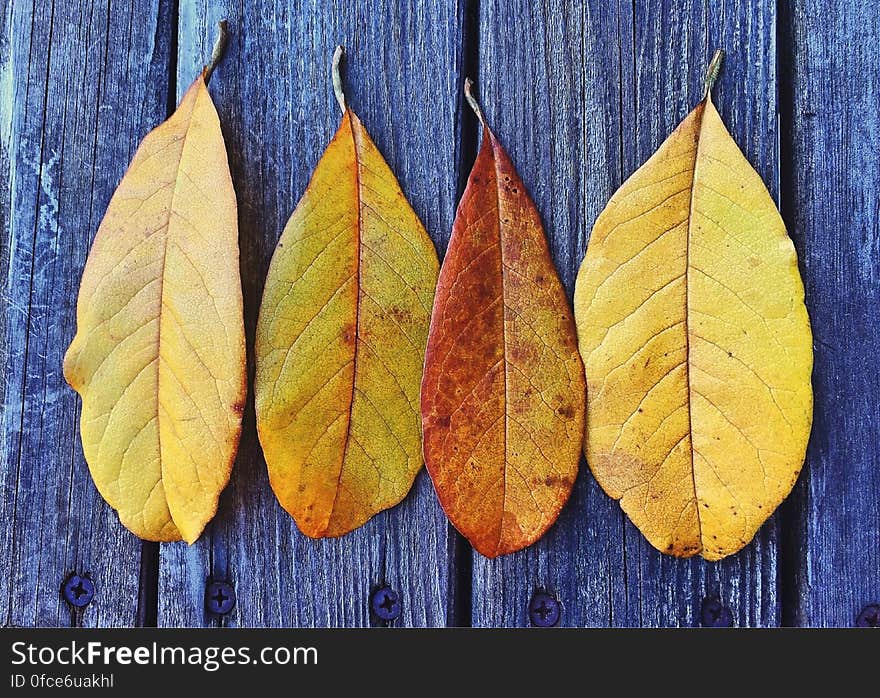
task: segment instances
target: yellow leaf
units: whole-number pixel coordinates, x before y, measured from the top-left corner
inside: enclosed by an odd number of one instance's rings
[[[315,169],[310,184],[282,234],[269,269],[257,327],[255,396],[258,430],[274,492],[304,534],[314,537],[339,536],[358,527],[378,512],[399,502],[407,494],[422,463],[419,410],[419,390],[430,312],[438,271],[437,257],[430,239],[404,196],[397,181],[356,115],[345,107],[340,88],[337,94],[344,111],[339,129]],[[338,84],[338,51],[333,76]]]
[[[242,407],[246,396],[245,347],[237,233],[237,206],[218,117],[201,74],[189,88],[174,115],[145,137],[112,199],[98,231],[83,274],[77,308],[77,332],[63,362],[65,378],[82,397],[81,437],[85,456],[100,494],[118,511],[122,523],[141,538],[157,541],[196,540],[216,511],[219,494],[228,481],[239,438]]]
[[[591,470],[607,493],[616,499],[653,546],[669,554],[718,559],[740,550],[790,491],[801,469],[811,424],[811,335],[795,250],[769,192],[728,134],[708,94],[715,74],[710,72],[706,96],[649,160],[622,185],[596,221],[576,285],[575,314],[587,378],[588,405],[585,450]]]

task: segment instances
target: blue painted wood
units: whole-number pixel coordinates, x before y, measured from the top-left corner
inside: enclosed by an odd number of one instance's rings
[[[880,374],[877,370],[880,340],[877,310],[880,305],[880,90],[880,7],[867,0],[840,3],[823,0],[785,2],[785,31],[781,37],[788,65],[781,91],[787,111],[782,143],[786,169],[784,214],[802,258],[814,337],[814,425],[805,474],[797,491],[799,499],[790,510],[794,529],[788,555],[799,564],[792,577],[790,624],[817,626],[852,626],[864,605],[880,603]]]
[[[218,18],[227,17],[232,34],[227,55],[212,77],[210,88],[222,121],[238,198],[247,335],[252,340],[263,281],[276,240],[308,182],[312,169],[338,126],[340,115],[330,85],[330,59],[337,43],[348,49],[343,72],[348,102],[360,116],[441,251],[449,234],[456,198],[462,12],[457,3],[369,2],[209,2],[186,0],[180,6],[177,91],[180,96],[210,53]],[[263,626],[364,626],[375,622],[368,611],[370,588],[388,583],[401,596],[402,614],[395,624],[411,626],[444,625],[451,621],[453,537],[424,471],[406,500],[342,539],[314,541],[303,536],[272,495],[254,428],[253,408],[247,405],[243,437],[232,480],[209,532],[192,548],[180,544],[162,545],[160,570],[159,625],[201,625],[219,622],[205,615],[203,600],[206,577],[226,578],[235,585],[238,604],[223,624]]]
[[[166,116],[171,3],[129,0],[107,3],[14,0],[3,4],[0,29],[0,225],[2,229],[0,319],[2,378],[0,382],[0,487],[0,520],[4,521],[0,539],[0,624],[27,626],[129,626],[136,622],[141,542],[125,530],[95,490],[82,455],[78,433],[79,404],[75,393],[66,386],[61,371],[62,357],[75,331],[75,304],[81,271],[95,230],[116,185],[143,135]],[[73,571],[91,576],[97,589],[93,602],[74,614],[61,596],[62,581]]]
[[[778,191],[776,92],[775,3],[764,0],[727,0],[707,6],[703,1],[550,3],[546,8],[524,0],[485,0],[480,7],[480,92],[483,106],[498,137],[504,143],[540,210],[561,277],[570,295],[593,222],[619,184],[643,163],[700,99],[703,74],[715,47],[725,47],[729,55],[714,98],[733,136],[775,195]],[[699,626],[702,600],[715,595],[730,608],[736,625],[776,625],[780,621],[777,558],[779,525],[774,517],[743,552],[719,563],[673,559],[654,550],[598,486],[583,461],[575,491],[558,522],[545,538],[525,551],[493,561],[474,555],[473,619],[475,625],[529,625],[527,605],[536,588],[550,589],[562,602],[562,625]]]

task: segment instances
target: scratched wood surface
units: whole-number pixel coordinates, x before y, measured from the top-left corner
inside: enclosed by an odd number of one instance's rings
[[[171,4],[130,1],[109,5],[87,2],[4,2],[0,54],[0,129],[2,148],[2,252],[2,346],[3,380],[0,384],[1,521],[0,623],[7,625],[130,625],[137,621],[141,542],[124,530],[92,486],[78,439],[79,401],[66,385],[61,372],[62,356],[73,334],[77,288],[89,245],[112,193],[143,133],[166,115]],[[60,596],[62,581],[72,572],[91,575],[99,592],[86,610],[73,613]]]
[[[852,625],[864,606],[880,603],[880,383],[876,366],[880,335],[875,315],[880,299],[880,123],[880,11],[868,0],[719,0],[626,1],[523,0],[238,2],[213,0],[121,0],[111,3],[7,0],[0,15],[0,177],[0,271],[2,275],[0,417],[0,566],[0,624],[9,625],[352,626],[378,624],[368,605],[370,590],[384,583],[399,593],[403,612],[393,625],[529,625],[528,601],[539,588],[560,599],[562,625],[699,626],[703,599],[717,597],[736,625]],[[143,135],[167,116],[208,55],[220,17],[229,19],[233,40],[210,85],[223,124],[239,205],[247,332],[252,337],[262,285],[274,244],[340,118],[329,84],[329,59],[337,42],[349,49],[344,73],[348,96],[443,254],[461,186],[475,154],[478,132],[459,95],[465,72],[475,77],[485,111],[541,211],[561,277],[570,293],[593,221],[617,186],[648,157],[699,98],[702,72],[715,46],[729,51],[714,100],[735,139],[776,196],[801,257],[816,342],[816,415],[807,466],[794,494],[744,551],[720,563],[676,560],[656,553],[595,482],[584,464],[570,504],[546,538],[528,550],[491,562],[473,553],[448,526],[424,472],[405,502],[343,539],[315,542],[303,537],[272,496],[248,406],[240,455],[217,517],[196,546],[143,544],[128,533],[94,489],[79,445],[77,397],[64,385],[60,360],[73,334],[76,292],[88,248],[111,194]],[[62,599],[60,584],[72,572],[90,576],[97,586],[94,601],[76,613]],[[205,583],[216,579],[233,585],[238,604],[220,618],[205,611]]]
[[[880,623],[880,373],[877,360],[880,350],[880,151],[880,8],[868,0],[844,3],[816,0],[786,6],[784,42],[791,50],[791,70],[781,85],[787,124],[783,136],[786,194],[783,209],[787,222],[797,233],[794,239],[801,257],[815,343],[814,385],[815,391],[814,425],[805,473],[788,508],[793,531],[787,555],[795,564],[790,577],[791,599],[787,622],[798,625],[852,625],[868,604],[877,608],[863,615],[862,623]]]

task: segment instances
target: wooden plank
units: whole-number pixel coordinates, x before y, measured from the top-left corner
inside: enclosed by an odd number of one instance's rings
[[[725,47],[729,55],[714,97],[735,139],[775,194],[778,190],[775,51],[775,4],[766,0],[726,0],[708,9],[703,2],[679,0],[661,4],[552,1],[544,11],[525,0],[488,0],[480,4],[480,95],[491,124],[506,147],[541,211],[560,274],[570,295],[592,223],[618,185],[644,162],[701,97],[702,76],[715,47]],[[535,589],[549,589],[562,602],[562,625],[690,626],[699,624],[703,598],[716,595],[730,608],[736,625],[776,625],[779,621],[776,518],[772,519],[744,552],[719,563],[676,559],[658,554],[623,516],[618,505],[604,495],[584,463],[572,497],[555,527],[531,549],[493,561],[474,555],[473,625],[529,625],[527,606]]]
[[[873,2],[798,1],[784,4],[782,43],[790,67],[781,88],[786,111],[783,127],[783,155],[788,176],[784,181],[784,213],[803,261],[807,299],[814,335],[814,424],[805,474],[797,491],[798,500],[791,510],[796,529],[790,552],[793,566],[790,624],[815,626],[852,626],[864,607],[880,603],[880,379],[876,358],[880,352],[880,327],[876,321],[880,298],[880,165],[880,119],[877,108],[880,89],[880,13]]]
[[[577,268],[584,252],[590,224],[620,182],[620,109],[618,8],[610,2],[571,3],[554,1],[544,8],[526,0],[486,0],[480,4],[478,94],[490,124],[507,151],[538,207],[562,280],[571,296]],[[605,625],[613,622],[625,604],[623,528],[619,507],[606,496],[587,472],[584,462],[571,499],[557,523],[542,540],[526,550],[491,561],[474,554],[472,623],[476,626],[528,626],[527,608],[531,595],[539,586],[553,591],[563,605],[562,625]]]
[[[115,513],[97,494],[84,461],[78,435],[79,402],[61,373],[62,357],[74,333],[77,289],[89,245],[112,193],[143,135],[166,116],[170,3],[139,0],[106,3],[15,0],[4,5],[0,37],[0,166],[4,182],[0,211],[3,235],[0,263],[3,281],[0,333],[3,337],[0,430],[1,521],[0,624],[24,626],[100,626],[133,625],[136,621],[141,542],[122,527]],[[94,601],[82,611],[73,613],[60,595],[61,582],[72,572],[91,575],[97,589]]]
[[[337,126],[339,117],[329,80],[329,62],[336,43],[348,49],[344,75],[348,98],[400,180],[403,189],[441,251],[448,237],[456,199],[462,9],[455,3],[368,2],[267,2],[239,3],[186,0],[180,6],[177,90],[180,96],[210,52],[219,18],[228,18],[232,35],[227,56],[212,78],[211,89],[223,123],[238,200],[247,334],[251,342],[265,273],[278,236],[308,182],[311,172]],[[273,496],[255,435],[252,401],[246,411],[243,439],[232,479],[212,527],[195,546],[165,545],[161,546],[159,625],[207,625],[218,622],[203,610],[206,578],[227,579],[235,585],[238,605],[222,624],[257,626],[360,626],[372,624],[367,602],[371,588],[387,583],[401,595],[402,614],[396,625],[444,625],[450,620],[451,570],[455,542],[426,474],[422,472],[406,501],[341,539],[312,541],[301,534]]]

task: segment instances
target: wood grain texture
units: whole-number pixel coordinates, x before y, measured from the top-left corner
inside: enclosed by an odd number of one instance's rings
[[[593,222],[618,185],[646,160],[700,98],[703,73],[716,46],[728,49],[727,63],[715,93],[715,101],[734,138],[776,196],[778,187],[775,54],[775,3],[759,0],[716,3],[709,12],[704,2],[621,3],[555,1],[543,10],[523,0],[486,0],[480,7],[480,96],[491,125],[513,159],[542,214],[561,277],[570,294]],[[762,528],[754,542],[738,555],[718,563],[670,558],[655,551],[598,486],[584,463],[572,498],[551,533],[528,550],[493,561],[474,558],[473,625],[528,625],[528,600],[538,587],[553,591],[562,603],[562,625],[699,626],[702,598],[716,595],[732,610],[735,625],[776,625],[779,621],[777,558],[778,525],[775,518]]]
[[[97,494],[84,461],[78,433],[79,401],[61,377],[62,356],[74,333],[76,293],[89,245],[113,191],[142,136],[166,116],[170,3],[136,1],[109,3],[18,1],[4,4],[0,44],[0,173],[4,183],[0,195],[3,235],[0,262],[3,283],[1,321],[3,377],[0,387],[1,520],[5,523],[0,538],[0,624],[26,626],[128,626],[136,623],[141,542],[122,527],[114,511]],[[63,580],[73,571],[90,575],[96,586],[96,597],[84,611],[73,613],[59,593]]]
[[[867,0],[842,3],[799,0],[783,3],[785,23],[781,41],[790,68],[782,87],[785,110],[782,149],[786,171],[783,212],[802,258],[807,301],[813,320],[815,362],[813,377],[815,393],[814,424],[806,469],[790,511],[793,528],[787,553],[797,565],[791,584],[787,623],[811,626],[852,626],[863,606],[880,603],[880,374],[877,370],[880,336],[876,310],[880,304],[880,161],[880,8]]]
[[[442,254],[451,226],[456,194],[460,71],[461,11],[456,3],[367,2],[205,2],[186,0],[180,6],[177,86],[180,94],[209,54],[219,18],[227,18],[232,34],[227,55],[214,74],[210,88],[223,124],[239,205],[241,253],[247,336],[252,341],[263,281],[278,236],[306,186],[314,166],[337,127],[340,114],[330,86],[330,59],[337,43],[346,47],[343,77],[347,97],[401,183],[402,188]],[[417,478],[413,490],[400,506],[379,514],[358,530],[340,539],[311,540],[302,535],[272,495],[256,436],[251,402],[246,410],[240,454],[214,524],[196,546],[164,544],[161,551],[159,625],[211,625],[222,621],[205,615],[204,590],[207,577],[232,581],[237,593],[237,607],[221,623],[245,626],[360,626],[373,624],[369,611],[370,589],[386,583],[400,593],[403,614],[394,624],[413,626],[445,625],[450,620],[451,576],[455,541],[424,470]]]

